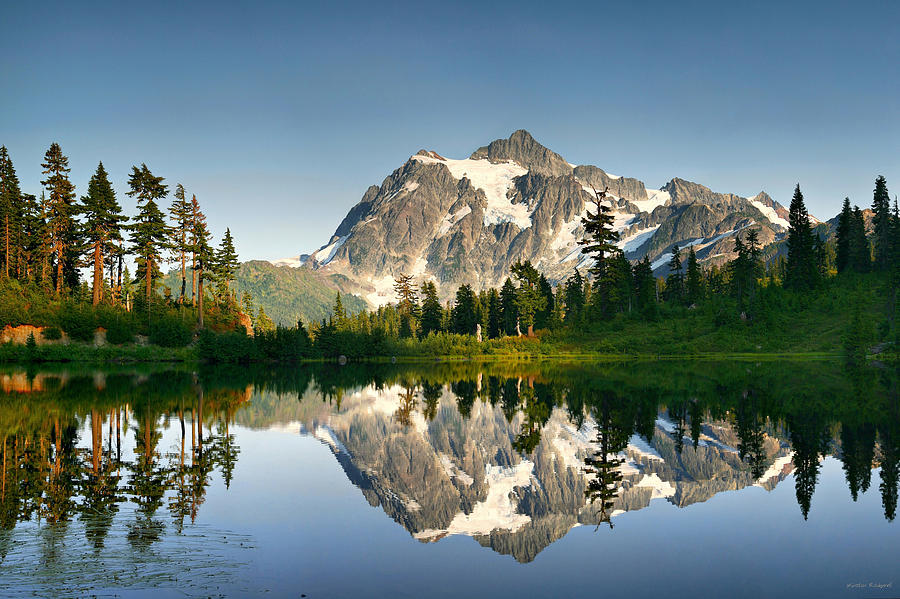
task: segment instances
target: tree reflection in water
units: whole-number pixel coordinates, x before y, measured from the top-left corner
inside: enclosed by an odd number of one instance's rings
[[[128,503],[127,541],[135,551],[146,551],[167,534],[183,534],[196,521],[213,476],[220,475],[226,489],[241,482],[234,476],[241,452],[231,428],[237,423],[257,427],[342,413],[356,391],[369,388],[376,396],[397,388],[391,421],[400,429],[384,428],[382,435],[413,431],[416,418],[439,430],[459,421],[444,450],[446,475],[459,494],[458,505],[441,505],[443,527],[455,509],[468,514],[489,492],[481,467],[513,469],[524,460],[532,460],[541,488],[515,485],[509,496],[536,518],[563,509],[570,520],[612,525],[615,512],[643,508],[651,498],[664,497],[681,506],[703,500],[719,490],[755,484],[769,488],[792,473],[801,517],[809,518],[824,456],[832,456],[841,462],[850,496],[854,501],[874,485],[872,469],[880,468],[877,486],[886,520],[896,519],[900,454],[900,407],[896,370],[842,370],[830,364],[715,364],[691,369],[682,364],[653,363],[626,366],[545,364],[482,365],[467,363],[430,365],[323,365],[283,370],[276,368],[206,369],[190,372],[48,370],[40,373],[16,370],[0,373],[4,394],[0,396],[0,528],[11,531],[22,521],[64,526],[41,537],[43,560],[59,559],[59,536],[73,518],[82,523],[86,541],[98,556]],[[570,435],[587,435],[576,465],[548,462],[556,447],[543,441],[547,428],[565,425]],[[478,454],[480,432],[465,424],[474,414],[494,409],[506,428],[489,432],[496,440],[506,433],[508,446]],[[171,450],[160,447],[163,431],[171,427],[177,439]],[[417,534],[413,517],[393,515]],[[411,456],[411,460],[433,460],[435,453]],[[349,462],[366,457],[349,452]],[[582,500],[565,499],[575,490]]]

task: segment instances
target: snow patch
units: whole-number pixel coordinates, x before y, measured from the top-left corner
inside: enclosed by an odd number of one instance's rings
[[[673,255],[670,251],[660,256],[658,259],[651,263],[651,269],[655,271],[658,268],[662,266],[667,264],[671,259]]]
[[[619,240],[616,245],[625,252],[631,252],[636,250],[652,237],[660,225],[657,225],[652,227],[641,229],[631,235],[630,235]]]
[[[646,189],[648,200],[630,200],[640,211],[650,213],[657,207],[665,205],[671,198],[669,192],[662,190],[654,190]]]
[[[323,265],[328,264],[334,257],[336,253],[349,237],[349,235],[345,235],[336,240],[313,254],[314,258]]]
[[[447,234],[451,228],[463,218],[471,213],[471,207],[467,205],[452,214],[448,214],[441,222],[438,232],[438,237],[441,237]]]
[[[756,208],[773,224],[778,225],[785,229],[788,229],[789,225],[788,221],[778,215],[775,209],[754,198],[748,201]]]
[[[394,290],[395,279],[390,275],[386,275],[380,278],[370,279],[369,284],[375,289],[364,297],[369,303],[369,304],[376,307],[385,305],[397,302],[397,296]]]
[[[644,488],[648,487],[652,489],[651,495],[651,499],[665,498],[674,496],[676,489],[669,481],[664,481],[655,473],[644,476],[636,486],[639,488]]]
[[[474,483],[474,479],[461,469],[456,466],[446,454],[441,453],[439,457],[441,465],[448,477],[457,479],[469,487]]]
[[[333,430],[327,426],[317,426],[313,434],[314,437],[328,445],[336,452],[348,454],[346,447],[338,440]]]
[[[527,173],[527,169],[514,162],[493,163],[484,159],[480,160],[466,159],[461,160],[441,159],[430,156],[416,155],[411,158],[426,164],[445,164],[452,176],[458,180],[468,178],[476,188],[481,189],[485,194],[487,205],[484,215],[484,225],[488,226],[509,222],[524,230],[532,225],[529,208],[523,203],[513,204],[506,196],[512,187],[514,179]]]
[[[774,462],[758,480],[754,484],[753,486],[762,487],[770,480],[776,478],[781,475],[786,467],[792,463],[794,453],[791,450],[787,455],[777,458]]]
[[[515,487],[524,487],[532,484],[533,463],[526,460],[514,466],[505,467],[487,464],[485,476],[489,491],[485,500],[474,505],[470,514],[457,513],[445,531],[430,529],[414,534],[415,538],[425,540],[447,535],[461,535],[474,536],[487,535],[498,529],[514,532],[531,521],[530,516],[516,512],[516,504],[510,496]]]

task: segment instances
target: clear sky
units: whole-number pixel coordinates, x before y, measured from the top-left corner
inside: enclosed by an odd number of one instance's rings
[[[68,156],[79,195],[102,159],[129,213],[133,204],[124,194],[129,166],[146,162],[152,171],[198,195],[217,236],[231,226],[242,259],[286,257],[321,246],[370,184],[378,184],[417,150],[428,147],[454,159],[521,127],[574,164],[589,163],[659,188],[675,176],[700,182],[718,191],[752,195],[763,189],[786,205],[795,183],[801,183],[811,213],[823,218],[834,216],[844,196],[863,206],[871,204],[875,175],[885,174],[893,197],[900,187],[900,2],[720,2],[454,3],[421,1],[409,3],[197,2],[147,3],[17,2],[4,5],[0,21],[0,142],[8,147],[26,192],[39,193],[42,153],[56,140]]]

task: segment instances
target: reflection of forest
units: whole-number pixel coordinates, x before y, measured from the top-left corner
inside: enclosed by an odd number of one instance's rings
[[[165,504],[176,530],[181,530],[186,516],[195,519],[213,471],[218,470],[229,485],[239,450],[228,427],[238,406],[250,398],[250,390],[221,389],[208,391],[189,373],[106,373],[74,374],[66,372],[34,375],[22,372],[0,375],[6,395],[0,398],[0,437],[2,441],[2,480],[0,484],[0,518],[4,529],[12,529],[18,521],[64,522],[76,517],[83,521],[85,534],[93,548],[100,550],[122,502],[134,503],[135,520],[129,524],[128,541],[134,548],[144,548],[158,539],[165,527],[158,513]],[[163,455],[159,447],[164,419],[177,418],[180,429],[180,451]],[[90,436],[90,448],[78,448],[80,430]],[[133,432],[134,441],[131,453],[124,446],[128,431]],[[131,460],[122,456],[133,453]]]
[[[851,498],[873,486],[873,468],[880,468],[878,487],[886,519],[895,519],[900,451],[897,373],[889,370],[847,372],[831,364],[699,364],[697,369],[666,362],[623,366],[601,365],[475,364],[318,366],[306,368],[201,369],[199,373],[115,370],[104,372],[57,371],[0,373],[0,436],[3,442],[0,518],[6,530],[25,520],[59,522],[80,517],[90,544],[100,550],[123,501],[132,504],[127,540],[136,548],[145,548],[165,534],[164,509],[175,532],[196,518],[214,471],[230,486],[239,452],[230,425],[263,428],[292,423],[329,444],[348,476],[367,498],[424,542],[452,534],[470,534],[481,543],[526,562],[576,524],[612,525],[616,516],[661,498],[683,507],[722,492],[755,485],[769,490],[793,472],[801,516],[808,518],[823,456],[833,455],[842,461]],[[173,426],[179,442],[173,453],[159,449],[163,428]],[[90,447],[79,448],[79,430],[90,436]],[[122,447],[133,431],[133,448]]]

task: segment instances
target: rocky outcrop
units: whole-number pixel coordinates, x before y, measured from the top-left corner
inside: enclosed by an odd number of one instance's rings
[[[33,337],[37,345],[68,343],[68,338],[63,331],[61,339],[56,340],[46,339],[43,332],[52,327],[25,325],[14,326],[7,325],[0,332],[0,343],[26,344],[30,335]]]
[[[573,167],[563,157],[541,145],[526,130],[517,130],[507,139],[501,139],[493,141],[487,146],[479,148],[470,155],[470,160],[477,160],[486,159],[492,162],[512,161],[524,167],[533,173],[552,176],[559,176],[572,173]]]

